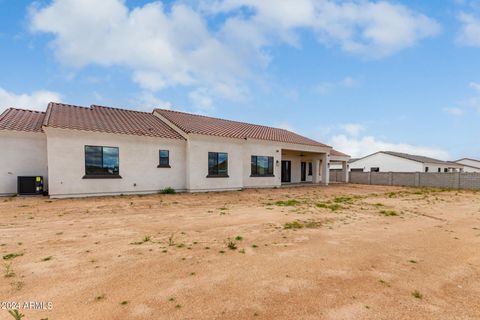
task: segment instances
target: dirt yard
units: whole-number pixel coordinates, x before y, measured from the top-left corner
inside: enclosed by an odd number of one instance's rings
[[[87,319],[480,319],[480,193],[465,191],[451,191],[352,185],[327,187],[305,187],[220,193],[133,196],[59,200],[31,197],[0,198],[0,247],[2,258],[0,281],[0,319],[14,319],[4,308],[19,306],[24,320]]]

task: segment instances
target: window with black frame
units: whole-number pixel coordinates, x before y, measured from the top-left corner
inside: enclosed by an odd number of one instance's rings
[[[158,167],[160,168],[161,167],[166,168],[170,168],[169,157],[169,150],[160,150],[159,153],[159,163]]]
[[[226,153],[214,152],[209,152],[208,155],[208,176],[206,177],[228,177],[228,154]]]
[[[85,146],[85,174],[84,178],[120,178],[119,173],[119,148],[117,147],[89,146]]]
[[[251,158],[251,176],[254,177],[269,177],[274,176],[274,168],[273,170],[274,157],[264,156],[256,156],[252,155]]]
[[[313,164],[314,163],[310,162],[308,164],[308,175],[311,176],[313,175]]]

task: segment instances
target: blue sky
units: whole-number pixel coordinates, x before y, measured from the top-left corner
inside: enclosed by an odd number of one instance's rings
[[[467,0],[416,1],[318,0],[198,0],[172,1],[70,0],[42,1],[0,0],[0,111],[9,106],[43,110],[49,100],[81,105],[97,104],[143,110],[161,107],[286,128],[327,143],[354,156],[360,156],[383,149],[428,155],[441,158],[480,157],[480,2]]]

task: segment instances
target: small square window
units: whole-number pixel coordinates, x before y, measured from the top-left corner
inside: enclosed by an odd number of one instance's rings
[[[159,153],[159,163],[158,167],[160,168],[161,167],[166,168],[170,168],[169,159],[169,150],[160,150]]]

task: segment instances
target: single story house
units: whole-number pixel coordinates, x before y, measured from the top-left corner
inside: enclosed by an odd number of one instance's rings
[[[66,197],[104,195],[153,193],[169,187],[181,192],[237,190],[244,188],[277,187],[286,184],[298,183],[329,184],[329,166],[331,161],[347,166],[349,156],[335,151],[329,146],[287,130],[162,109],[156,109],[149,113],[94,105],[86,107],[55,103],[49,103],[46,112],[9,108],[0,115],[0,147],[3,151],[0,160],[0,195],[16,194],[20,185],[21,177],[36,177],[51,197]]]
[[[464,172],[475,172],[480,173],[480,160],[478,160],[470,158],[464,158],[453,162],[460,164],[464,166]]]
[[[403,153],[388,151],[380,151],[364,157],[350,161],[349,165],[352,172],[358,171],[361,172],[439,172],[463,172],[463,165],[457,163],[435,159],[428,157]]]

